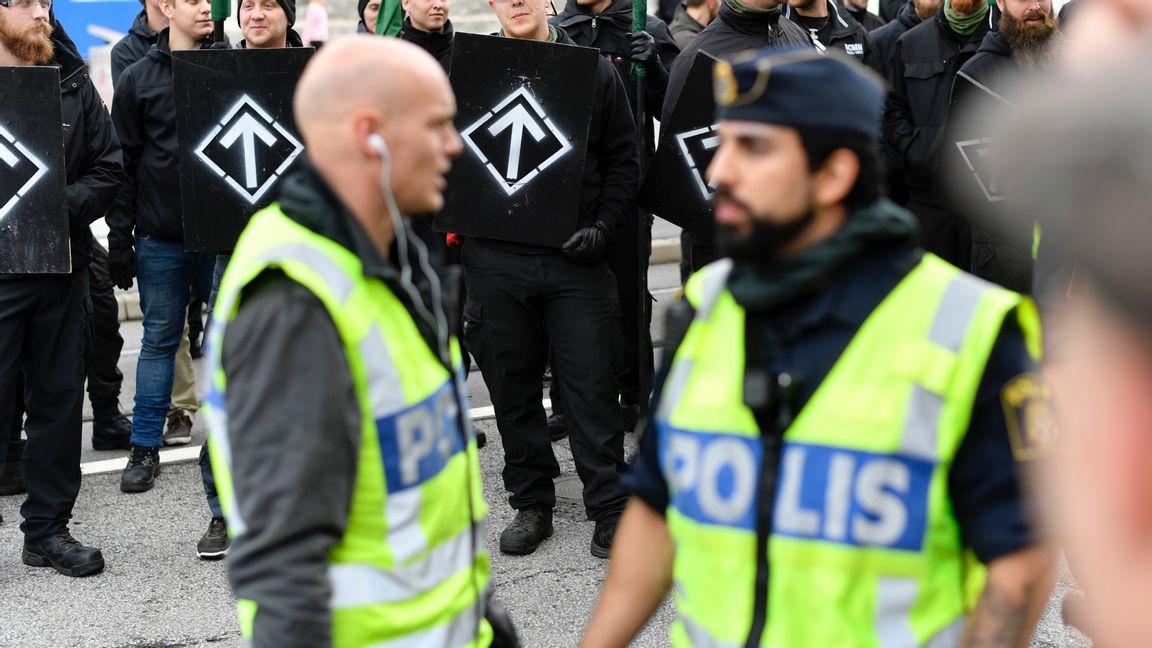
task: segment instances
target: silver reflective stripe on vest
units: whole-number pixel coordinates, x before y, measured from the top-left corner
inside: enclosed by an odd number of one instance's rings
[[[694,322],[707,322],[721,296],[726,289],[727,281],[733,266],[732,259],[723,259],[708,266],[701,277],[700,303],[695,305]],[[657,419],[667,421],[682,397],[693,369],[693,363],[689,360],[674,360],[666,380],[656,415]]]
[[[470,607],[449,622],[438,626],[389,641],[373,644],[370,648],[459,648],[465,646],[477,638],[482,612],[479,605]]]
[[[885,648],[916,648],[918,643],[910,623],[910,611],[917,598],[918,586],[916,579],[892,578],[879,578],[876,595],[876,608],[874,612],[875,632],[879,645]]]
[[[335,564],[329,566],[329,577],[332,588],[331,606],[334,610],[368,605],[394,603],[411,600],[435,588],[459,572],[473,569],[476,558],[474,549],[483,546],[483,524],[476,524],[433,548],[424,560],[414,564],[394,567],[386,570],[371,565],[359,564]]]
[[[687,617],[681,616],[680,621],[690,641],[695,648],[742,648],[743,644],[731,643],[724,642],[716,639],[705,629],[695,623]]]
[[[257,256],[256,260],[262,263],[273,265],[277,262],[285,259],[302,263],[306,265],[316,272],[332,290],[341,302],[347,301],[354,289],[355,285],[353,281],[341,267],[325,253],[306,243],[290,243],[268,249]]]
[[[924,644],[924,648],[955,648],[961,645],[964,635],[967,621],[965,617],[961,617],[944,628]]]
[[[365,364],[368,391],[374,418],[381,419],[405,408],[406,404],[400,375],[380,331],[377,323],[373,323],[369,333],[359,342],[359,350]]]
[[[953,353],[959,352],[984,293],[990,285],[967,274],[959,274],[952,279],[945,290],[929,332],[929,341]],[[913,388],[904,427],[901,450],[904,454],[933,462],[939,461],[938,443],[939,421],[944,405],[944,396],[932,392],[917,383]]]

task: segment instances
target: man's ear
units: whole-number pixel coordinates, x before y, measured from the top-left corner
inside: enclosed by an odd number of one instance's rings
[[[860,162],[856,154],[845,147],[832,152],[817,171],[815,179],[815,199],[818,207],[830,207],[843,203],[857,183],[860,173]]]

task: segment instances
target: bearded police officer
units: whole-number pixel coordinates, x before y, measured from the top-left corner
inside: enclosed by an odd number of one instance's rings
[[[297,87],[293,110],[307,148],[308,164],[284,183],[280,202],[254,215],[237,244],[221,286],[213,316],[209,358],[212,463],[231,535],[230,579],[239,604],[242,630],[254,646],[489,645],[493,632],[483,613],[489,566],[480,529],[485,513],[475,441],[466,432],[459,345],[447,329],[438,280],[401,219],[404,212],[429,213],[441,208],[444,176],[463,146],[453,126],[455,100],[440,65],[417,47],[397,40],[360,36],[332,42],[311,60]]]
[[[963,636],[997,646],[1025,646],[1051,588],[1052,552],[1036,542],[1021,500],[1011,433],[1019,421],[1006,417],[1000,394],[1029,385],[1027,353],[1037,351],[1035,308],[1026,299],[967,275],[916,247],[912,216],[881,197],[876,146],[884,92],[864,68],[836,54],[825,58],[809,49],[772,55],[760,50],[716,66],[720,146],[711,165],[719,245],[732,259],[711,264],[689,282],[683,307],[669,328],[683,331],[654,402],[655,417],[625,485],[635,494],[621,522],[607,583],[585,639],[588,646],[623,646],[643,624],[674,580],[679,619],[672,632],[673,644],[717,646],[957,646]]]

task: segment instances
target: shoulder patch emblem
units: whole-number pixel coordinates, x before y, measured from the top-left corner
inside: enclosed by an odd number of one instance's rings
[[[1055,412],[1052,406],[1050,387],[1040,375],[1035,373],[1028,373],[1018,376],[1006,384],[1001,393],[1001,400],[1005,412],[1007,427],[1014,455],[1017,461],[1028,461],[1044,457],[1048,454],[1057,437],[1058,429]]]

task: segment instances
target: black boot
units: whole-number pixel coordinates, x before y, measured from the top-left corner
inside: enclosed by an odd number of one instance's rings
[[[553,534],[552,513],[552,508],[531,508],[518,511],[513,521],[505,528],[500,537],[500,549],[502,553],[516,555],[525,555],[533,553],[542,541]]]
[[[154,485],[156,476],[160,474],[160,466],[157,448],[152,448],[132,446],[129,460],[122,474],[120,489],[124,492],[144,492],[150,490]]]
[[[127,417],[120,412],[118,405],[108,407],[94,408],[92,444],[93,449],[100,451],[119,450],[127,450],[131,448],[132,423]]]
[[[34,567],[51,567],[60,573],[68,576],[77,577],[88,576],[103,571],[105,563],[100,548],[86,547],[77,541],[66,530],[35,543],[24,542],[22,557],[23,564]]]
[[[595,557],[605,559],[609,557],[618,523],[618,518],[614,518],[609,520],[596,521],[590,548],[591,554]]]
[[[568,424],[565,415],[561,413],[554,413],[547,418],[547,424],[550,440],[555,443],[562,440],[568,436],[569,432]]]

